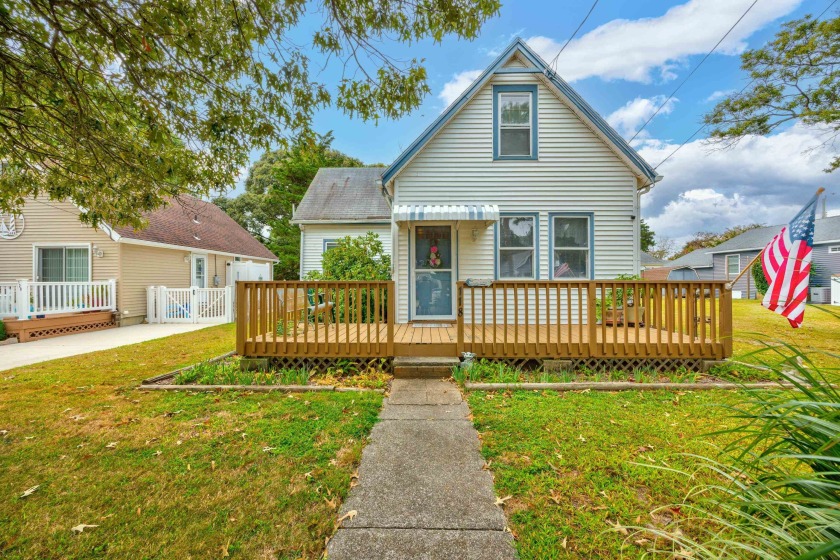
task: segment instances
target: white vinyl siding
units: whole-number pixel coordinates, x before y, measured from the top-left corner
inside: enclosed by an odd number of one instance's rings
[[[593,252],[595,279],[609,279],[621,274],[638,273],[637,227],[637,183],[633,172],[602,140],[534,74],[499,74],[484,87],[438,133],[396,177],[394,204],[498,204],[503,214],[538,212],[539,279],[549,278],[549,213],[592,213],[594,222]],[[539,160],[493,160],[493,85],[538,83],[538,140]],[[472,224],[462,222],[459,229],[458,279],[495,277],[495,228],[478,225],[478,240],[472,241]],[[408,226],[399,224],[397,245],[398,321],[408,321],[407,267]]]
[[[325,247],[325,241],[329,243],[346,236],[358,237],[370,232],[377,233],[383,245],[384,251],[388,256],[392,254],[391,229],[390,224],[306,224],[302,232],[301,263],[302,277],[311,271],[322,271],[322,259]]]

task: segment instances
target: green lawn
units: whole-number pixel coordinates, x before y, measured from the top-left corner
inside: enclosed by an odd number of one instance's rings
[[[652,466],[691,470],[691,462],[679,453],[715,454],[713,443],[700,435],[728,424],[724,410],[715,404],[739,400],[741,393],[716,391],[678,392],[565,393],[516,391],[504,394],[477,392],[468,394],[475,424],[480,433],[485,456],[495,477],[496,494],[501,497],[512,496],[504,505],[522,559],[577,558],[635,558],[643,555],[647,543],[635,544],[639,538],[623,527],[667,524],[679,512],[671,510],[653,512],[657,507],[680,502],[697,479],[691,482],[675,474]]]
[[[840,307],[823,305],[807,305],[803,325],[797,329],[793,329],[785,318],[763,308],[758,300],[733,300],[734,357],[750,361],[764,360],[778,361],[779,357],[764,353],[760,356],[743,357],[744,355],[767,346],[757,341],[773,345],[781,343],[792,344],[808,354],[817,365],[835,368],[840,368]]]
[[[234,346],[232,324],[136,345],[0,372],[0,543],[2,558],[225,558],[316,558],[322,554],[325,540],[333,531],[337,508],[347,492],[366,437],[375,421],[383,397],[377,393],[340,393],[295,395],[222,393],[218,394],[148,393],[132,389],[144,378],[224,353]],[[95,525],[78,534],[70,530],[80,524]],[[37,484],[39,488],[24,499],[20,494]]]

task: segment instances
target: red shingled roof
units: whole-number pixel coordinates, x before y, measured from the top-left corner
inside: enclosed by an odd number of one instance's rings
[[[248,257],[263,259],[278,260],[274,254],[216,205],[191,196],[182,195],[165,207],[149,213],[145,213],[144,217],[148,222],[148,226],[141,230],[135,230],[130,227],[115,227],[115,231],[126,238],[226,253]]]

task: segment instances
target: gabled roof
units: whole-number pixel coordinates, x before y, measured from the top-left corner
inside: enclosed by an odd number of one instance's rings
[[[296,210],[291,221],[297,224],[317,222],[391,222],[391,209],[384,195],[381,184],[381,179],[384,167],[369,167],[367,168],[320,168]]]
[[[670,264],[668,261],[655,257],[647,252],[641,250],[640,256],[642,265],[665,265]]]
[[[669,262],[668,265],[671,268],[679,268],[683,267],[700,268],[713,267],[713,261],[712,256],[710,253],[711,249],[704,247],[693,251]]]
[[[712,253],[721,253],[763,249],[785,225],[775,225],[749,230],[718,245],[706,250]],[[840,241],[840,216],[832,216],[815,220],[814,244],[817,244]]]
[[[188,195],[181,195],[168,205],[157,210],[143,214],[149,225],[140,231],[127,226],[108,228],[117,234],[119,242],[129,242],[133,241],[211,251],[240,256],[277,261],[277,257],[247,231],[216,205]]]
[[[544,60],[540,57],[518,37],[410,146],[406,149],[384,173],[382,179],[384,184],[390,183],[399,173],[451,118],[486,85],[496,72],[513,71],[528,71],[519,69],[511,70],[503,68],[507,61],[517,53],[533,65],[533,72],[542,74],[551,85],[569,102],[572,109],[583,119],[589,122],[610,148],[635,171],[638,176],[644,178],[646,184],[650,184],[662,178],[574,89],[554,72]]]

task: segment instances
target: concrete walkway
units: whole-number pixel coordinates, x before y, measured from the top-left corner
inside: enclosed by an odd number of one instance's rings
[[[346,518],[327,548],[329,560],[390,559],[465,559],[507,560],[516,558],[511,533],[505,532],[506,522],[503,511],[496,505],[491,474],[485,469],[477,433],[469,419],[469,409],[455,384],[441,380],[399,379],[393,382],[390,398],[386,399],[379,422],[373,429],[370,443],[363,452],[358,483],[351,491],[340,512],[340,518],[354,511],[354,516]]]
[[[212,326],[212,324],[143,324],[131,326],[69,335],[29,342],[0,346],[0,371],[60,358],[83,354],[151,340],[177,334],[189,332]]]

